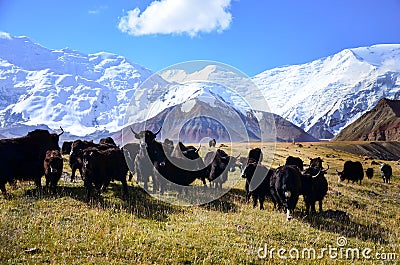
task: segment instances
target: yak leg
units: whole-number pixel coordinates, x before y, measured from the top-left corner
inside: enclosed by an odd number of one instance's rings
[[[143,184],[144,182],[143,187],[147,192],[148,188],[149,176],[147,173],[143,178],[142,176],[143,180]]]
[[[100,192],[105,192],[109,185],[111,181],[111,178],[106,178],[102,185],[100,190],[102,191]]]
[[[2,193],[4,196],[5,197],[7,197],[7,194],[5,186],[6,182],[1,181],[0,184],[0,189]]]
[[[319,212],[322,213],[323,212],[322,205],[322,198],[319,202]]]
[[[91,191],[92,185],[91,181],[86,180],[84,183],[84,185],[86,189],[86,201],[88,202],[90,201]]]
[[[41,181],[41,177],[37,177],[37,179],[36,177],[34,181],[36,188],[40,190],[42,188]]]
[[[46,177],[46,186],[45,184],[46,188],[47,190],[50,186],[50,178],[48,177]]]
[[[83,180],[84,177],[82,167],[79,167],[78,170],[80,174],[81,179]]]
[[[157,192],[159,188],[159,184],[157,178],[158,177],[153,174],[152,179],[153,185],[152,189],[153,193],[156,193]]]
[[[131,181],[133,177],[133,175],[131,171],[128,171],[128,180]]]
[[[83,180],[83,176],[82,167],[79,167],[75,165],[72,168],[71,178],[71,182],[75,182],[74,181],[76,177],[76,170],[78,170],[80,174],[82,180]]]
[[[253,208],[256,208],[257,204],[257,202],[258,196],[256,194],[252,194],[253,204]]]
[[[315,201],[311,202],[311,213],[314,213],[312,214],[316,213],[315,205]]]
[[[265,200],[265,196],[259,196],[260,208],[260,210],[263,210],[264,209],[264,205],[263,205]]]
[[[70,181],[73,182],[75,179],[76,170],[78,169],[77,166],[74,165],[72,168],[71,179]]]
[[[51,185],[51,192],[54,194],[56,194],[57,188],[57,182],[53,181],[55,182],[53,182],[49,185]]]
[[[306,202],[306,215],[309,215],[310,207],[310,203],[308,202]]]
[[[123,188],[123,198],[126,199],[128,198],[128,188],[126,179],[124,179],[121,181]]]
[[[251,193],[250,195],[249,188],[249,184],[247,180],[246,181],[245,185],[246,195],[246,202],[248,203],[250,199]]]

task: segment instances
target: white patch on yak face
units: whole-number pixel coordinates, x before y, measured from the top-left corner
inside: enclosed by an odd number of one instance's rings
[[[290,198],[291,196],[291,192],[289,191],[285,191],[285,193],[284,194],[286,198]]]
[[[55,168],[51,167],[50,168],[50,172],[52,173],[56,173],[57,171]]]

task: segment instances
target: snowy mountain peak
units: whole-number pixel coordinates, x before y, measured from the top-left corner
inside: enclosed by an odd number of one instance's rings
[[[379,67],[386,67],[391,70],[395,69],[398,71],[400,70],[400,66],[398,63],[400,56],[400,44],[382,44],[380,45],[375,45],[368,47],[363,47],[351,49],[355,56],[361,61],[365,61],[372,65]]]
[[[50,128],[55,129],[62,125],[65,130],[80,137],[100,130],[117,131],[124,125],[125,112],[129,101],[142,82],[152,75],[151,71],[139,65],[130,63],[126,58],[111,53],[101,52],[87,55],[68,48],[57,50],[48,49],[32,41],[26,37],[12,37],[2,32],[0,40],[0,127],[6,127],[22,123],[28,125],[47,124]],[[153,80],[164,82],[160,77]]]
[[[385,97],[392,99],[400,98],[400,44],[385,44],[351,49],[346,49],[334,55],[305,64],[282,67],[266,71],[255,76],[253,80],[263,91],[273,112],[289,120],[318,138],[330,138],[375,105],[380,98]]]

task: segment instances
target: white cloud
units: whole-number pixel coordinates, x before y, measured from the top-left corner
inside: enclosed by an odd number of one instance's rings
[[[94,9],[89,10],[88,13],[92,15],[96,15],[99,14],[109,8],[107,7],[109,6],[102,5],[98,7],[97,7]]]
[[[12,39],[12,38],[10,34],[6,32],[1,32],[0,30],[0,39]]]
[[[213,31],[221,32],[229,27],[232,19],[232,14],[228,11],[231,0],[162,0],[160,1],[153,1],[142,13],[139,8],[128,11],[126,15],[121,18],[118,27],[121,31],[136,36],[154,34],[186,34],[194,36],[201,32],[205,33],[209,33]]]

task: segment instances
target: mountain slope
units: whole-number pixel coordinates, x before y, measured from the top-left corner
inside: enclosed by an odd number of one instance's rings
[[[255,76],[253,80],[261,89],[268,101],[271,111],[278,114],[299,126],[317,138],[331,138],[343,128],[361,116],[365,111],[369,110],[383,97],[394,99],[400,99],[400,45],[396,44],[377,45],[352,49],[346,49],[334,55],[305,64],[288,66],[268,70]]]
[[[175,142],[180,141],[193,143],[204,142],[204,139],[210,139],[214,138],[219,142],[275,141],[285,142],[290,141],[303,142],[318,141],[298,127],[279,116],[275,114],[264,112],[259,112],[253,113],[249,112],[245,115],[239,111],[235,110],[227,111],[226,106],[218,102],[210,104],[201,97],[189,100],[185,102],[163,110],[155,116],[145,121],[132,124],[129,126],[136,131],[140,131],[146,128],[150,130],[155,131],[162,127],[160,139],[169,139]],[[128,130],[124,130],[112,136],[118,143],[122,143],[122,138],[121,133],[125,133],[123,142],[128,142],[133,141],[133,134]],[[262,137],[260,132],[263,132]]]
[[[29,125],[45,124],[54,129],[62,125],[66,131],[76,135],[85,135],[100,130],[116,131],[123,126],[127,102],[134,94],[139,85],[153,73],[149,70],[129,62],[124,57],[104,52],[86,55],[69,49],[57,50],[50,50],[35,43],[26,37],[2,37],[0,42],[0,127],[8,127],[21,123]],[[160,78],[160,82],[164,81]]]
[[[334,139],[338,141],[352,140],[375,141],[400,141],[400,100],[391,100],[384,98],[382,98],[373,109],[365,113],[355,121],[343,129]]]

